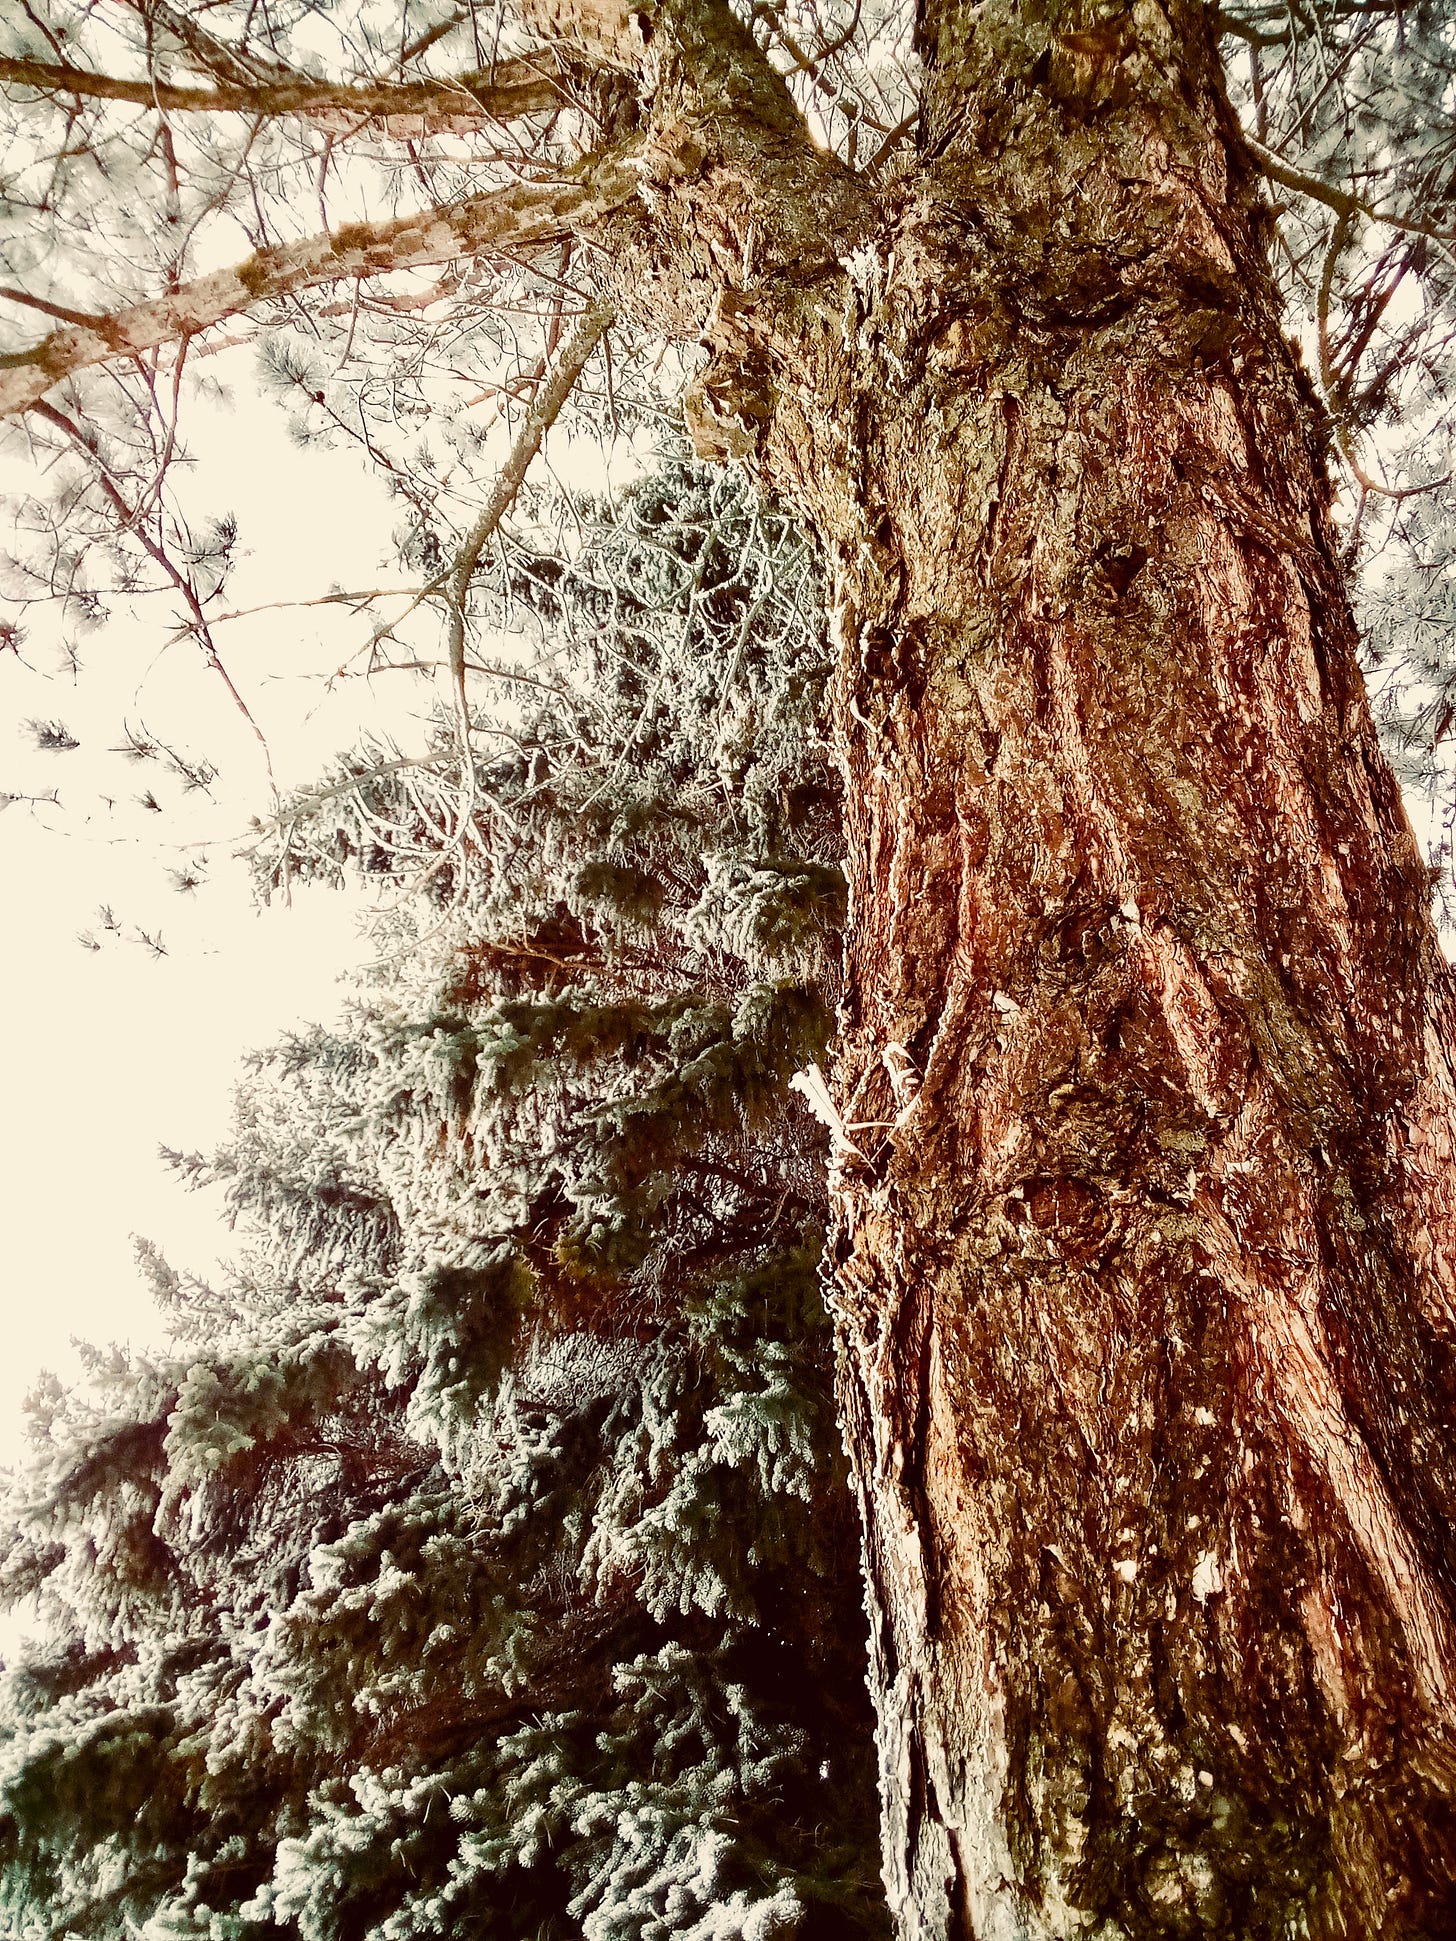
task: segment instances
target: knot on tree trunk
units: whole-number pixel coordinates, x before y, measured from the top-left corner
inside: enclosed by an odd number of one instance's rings
[[[755,359],[716,357],[689,384],[683,398],[684,419],[693,448],[699,457],[710,461],[745,460],[753,457],[772,414],[772,393],[767,367]]]

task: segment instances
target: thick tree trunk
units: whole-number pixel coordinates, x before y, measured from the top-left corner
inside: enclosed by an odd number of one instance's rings
[[[1456,1645],[1453,1641],[1456,1023],[1420,858],[1372,733],[1329,516],[1315,410],[1279,327],[1251,180],[1224,102],[1209,28],[1189,5],[1034,10],[990,0],[922,22],[936,64],[923,153],[845,258],[843,327],[829,327],[819,293],[781,302],[774,329],[721,314],[703,399],[758,441],[761,470],[813,518],[833,558],[852,905],[837,1085],[847,1135],[834,1178],[846,1432],[864,1508],[891,1903],[904,1937],[1456,1934]]]
[[[781,84],[717,1],[538,0],[563,32],[658,66],[639,169],[644,207],[615,240],[621,297],[711,349],[688,412],[702,449],[745,458],[816,527],[831,563],[851,901],[836,1085],[847,1132],[836,1157],[833,1259],[847,1441],[863,1504],[890,1901],[903,1941],[1065,1941],[1068,1936],[1412,1937],[1456,1934],[1456,1448],[1456,1007],[1428,914],[1428,882],[1366,709],[1312,398],[1280,329],[1254,178],[1224,97],[1211,23],[1194,0],[924,0],[918,27],[930,74],[916,161],[876,187],[810,148]]]

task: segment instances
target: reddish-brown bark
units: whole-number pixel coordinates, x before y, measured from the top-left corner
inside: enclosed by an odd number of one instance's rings
[[[920,24],[930,72],[918,152],[884,183],[856,177],[809,143],[782,84],[719,0],[531,0],[526,13],[588,58],[636,69],[645,105],[631,169],[540,220],[596,232],[624,306],[711,351],[688,411],[702,449],[746,460],[813,525],[826,551],[840,655],[833,727],[845,774],[851,904],[836,1081],[842,1117],[831,1269],[842,1340],[845,1431],[864,1511],[891,1904],[902,1936],[997,1941],[1160,1935],[1433,1937],[1456,1932],[1456,1463],[1451,1434],[1456,1388],[1456,1016],[1419,856],[1372,732],[1330,515],[1316,408],[1280,328],[1252,169],[1224,101],[1210,24],[1193,0],[927,5]],[[44,364],[0,379],[31,394],[63,372]],[[120,349],[99,330],[63,368]],[[247,298],[229,283],[208,316]]]
[[[904,1935],[1002,1938],[1178,1934],[1431,1936],[1456,1931],[1456,1649],[1453,1639],[1453,1013],[1449,978],[1428,918],[1429,882],[1370,725],[1310,394],[1279,329],[1254,195],[1201,16],[1139,3],[1122,17],[1027,21],[1010,6],[942,19],[927,152],[850,259],[847,332],[803,377],[778,383],[760,463],[807,510],[831,550],[841,647],[836,726],[844,763],[852,898],[837,1083],[849,1137],[836,1168],[835,1292],[843,1330],[846,1430],[865,1510],[891,1902]]]

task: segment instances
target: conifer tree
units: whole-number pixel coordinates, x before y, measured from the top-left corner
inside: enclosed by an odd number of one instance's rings
[[[228,1146],[208,1159],[172,1155],[191,1178],[222,1184],[245,1249],[226,1285],[201,1286],[146,1255],[176,1334],[165,1353],[94,1357],[89,1391],[39,1399],[36,1459],[11,1490],[6,1592],[38,1599],[41,1638],[6,1675],[0,1818],[7,1915],[14,1933],[234,1937],[588,1937],[590,1941],[729,1941],[879,1935],[874,1783],[856,1531],[832,1410],[832,1341],[817,1277],[826,1216],[821,1129],[788,1087],[824,1051],[842,905],[834,784],[817,735],[826,669],[804,544],[740,485],[676,461],[592,517],[576,560],[515,559],[512,602],[557,637],[554,690],[471,726],[482,746],[473,787],[443,758],[428,778],[363,757],[291,810],[265,873],[360,867],[407,885],[431,850],[442,867],[400,911],[386,960],[355,992],[343,1023],[291,1039],[251,1062]]]

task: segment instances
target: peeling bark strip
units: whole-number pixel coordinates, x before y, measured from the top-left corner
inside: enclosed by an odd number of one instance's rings
[[[638,180],[619,155],[593,156],[564,181],[545,187],[515,186],[386,222],[355,225],[259,253],[238,265],[204,276],[173,293],[91,321],[58,330],[28,351],[0,356],[0,417],[30,407],[66,375],[113,358],[139,356],[194,336],[267,300],[332,281],[373,277],[498,250],[540,247],[597,221],[635,197]]]

